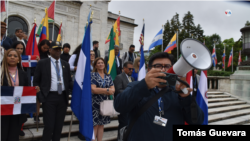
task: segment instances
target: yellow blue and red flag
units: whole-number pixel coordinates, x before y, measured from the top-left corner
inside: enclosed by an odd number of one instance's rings
[[[168,45],[165,49],[164,52],[172,53],[171,52],[172,50],[177,47],[176,42],[176,34],[175,34],[170,41]]]

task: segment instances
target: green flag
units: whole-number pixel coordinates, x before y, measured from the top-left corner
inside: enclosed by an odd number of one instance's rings
[[[113,26],[110,32],[110,39],[109,52],[109,56],[107,66],[107,70],[108,74],[110,74],[112,78],[112,80],[114,80],[117,74],[116,69],[115,50],[114,51],[115,40],[114,42],[115,33],[113,31]]]

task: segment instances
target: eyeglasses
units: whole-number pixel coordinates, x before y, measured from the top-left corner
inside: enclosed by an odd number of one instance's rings
[[[134,69],[132,68],[127,68],[131,71]]]
[[[164,66],[160,64],[154,64],[156,65],[151,65],[155,68],[160,69],[164,68],[165,70],[170,68],[173,67],[169,64],[167,64]]]

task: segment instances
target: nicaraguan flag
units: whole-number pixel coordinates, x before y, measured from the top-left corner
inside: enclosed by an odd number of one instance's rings
[[[22,66],[25,67],[36,67],[37,66],[37,62],[36,57],[38,55],[22,55]]]
[[[155,46],[162,45],[163,37],[162,28],[156,35],[153,40],[150,46],[149,47],[148,51],[151,51],[149,50],[155,47]]]
[[[143,24],[143,27],[141,35],[139,40],[141,44],[140,53],[141,55],[140,60],[140,64],[138,76],[138,81],[139,81],[145,78],[146,74],[145,61],[144,56],[144,52],[143,48],[144,44],[144,32],[145,24]]]
[[[71,106],[72,110],[78,119],[79,121],[79,126],[80,132],[86,139],[88,141],[94,140],[93,124],[92,107],[92,100],[91,87],[90,66],[90,50],[91,46],[90,37],[90,26],[91,22],[90,22],[87,27],[83,40],[79,57],[79,61],[78,61],[74,84],[72,94]]]
[[[207,93],[208,89],[207,82],[207,71],[201,71],[200,81],[199,82],[196,98],[197,103],[202,110],[204,114],[204,120],[202,124],[205,125],[209,124],[208,123],[208,100]]]
[[[30,113],[35,113],[36,111],[36,91],[35,87],[21,86],[10,87],[8,86],[1,86],[1,115],[14,115]]]

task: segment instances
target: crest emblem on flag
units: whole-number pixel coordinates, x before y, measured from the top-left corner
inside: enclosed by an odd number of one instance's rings
[[[20,104],[21,102],[20,103],[21,99],[18,95],[17,97],[15,97],[14,105],[15,104]]]

